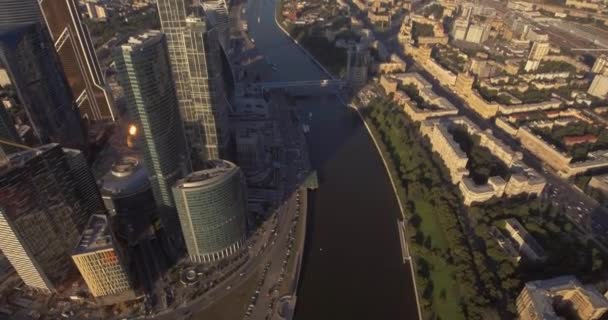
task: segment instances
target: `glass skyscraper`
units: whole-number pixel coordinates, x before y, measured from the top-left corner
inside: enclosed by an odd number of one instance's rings
[[[0,0],[0,27],[20,23],[39,23],[47,30],[56,50],[68,83],[70,87],[81,117],[90,120],[113,121],[116,116],[110,91],[106,87],[104,77],[100,67],[86,26],[81,21],[77,0]]]
[[[204,14],[202,6],[198,1],[188,0],[158,0],[158,8],[162,30],[167,36],[168,46],[180,109],[188,142],[193,154],[193,159],[201,160],[222,158],[226,156],[229,140],[228,121],[229,103],[226,96],[225,86],[222,69],[222,53],[220,45],[218,30],[207,23],[207,18]]]
[[[144,153],[144,162],[149,172],[154,196],[159,209],[170,208],[175,207],[171,190],[172,185],[179,179],[190,172],[190,164],[175,91],[166,46],[165,36],[160,31],[148,31],[136,37],[129,38],[129,42],[116,49],[114,53],[118,74],[118,79],[125,92],[129,114],[137,123],[141,130]]]
[[[50,144],[31,150],[24,151],[10,155],[8,162],[0,167],[0,247],[26,285],[48,292],[53,291],[75,270],[70,255],[87,223],[90,216],[104,208],[98,192],[91,193],[92,188],[97,187],[90,171],[84,172],[82,165],[84,158],[80,152],[72,150],[64,150],[57,144]]]
[[[40,2],[40,7],[57,52],[70,87],[73,93],[81,117],[91,121],[114,121],[116,116],[113,104],[113,99],[109,90],[106,86],[104,76],[98,62],[96,54],[87,29],[80,19],[80,14],[77,0],[19,0],[25,2]]]
[[[45,27],[39,22],[6,25],[0,21],[0,68],[6,69],[19,102],[19,108],[23,108],[24,118],[41,144],[53,142],[59,143],[63,146],[82,150],[86,150],[86,138],[77,109],[73,102],[73,97],[63,72],[52,42]]]
[[[202,263],[220,260],[237,252],[242,245],[246,235],[246,189],[244,177],[240,168],[230,162],[223,160],[212,160],[205,163],[207,168],[193,173],[178,181],[173,190],[181,226],[190,259],[194,262]]]

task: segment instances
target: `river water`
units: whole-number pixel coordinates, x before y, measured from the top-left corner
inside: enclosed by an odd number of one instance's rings
[[[311,128],[308,138],[311,160],[320,177],[320,188],[312,194],[305,254],[296,310],[296,320],[348,319],[353,320],[374,319],[418,319],[412,280],[408,265],[402,263],[400,244],[396,221],[399,214],[397,202],[382,162],[363,124],[356,113],[342,105],[335,97],[318,97],[300,101],[301,118],[308,122]],[[278,69],[273,75],[273,81],[317,80],[328,78],[274,23],[274,0],[249,0],[246,14],[250,33],[259,49]]]

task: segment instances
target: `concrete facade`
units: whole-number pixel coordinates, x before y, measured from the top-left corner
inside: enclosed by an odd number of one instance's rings
[[[521,162],[522,155],[514,151],[500,140],[494,137],[491,132],[481,130],[466,117],[449,117],[448,118],[430,119],[422,121],[420,129],[422,134],[428,138],[432,146],[433,151],[437,152],[443,160],[450,173],[451,182],[458,186],[464,198],[464,204],[468,206],[475,202],[484,202],[494,197],[511,196],[522,194],[532,194],[539,195],[543,191],[546,181],[534,170]],[[475,135],[480,137],[480,145],[486,148],[496,157],[509,167],[512,173],[507,182],[501,177],[490,177],[485,185],[476,185],[469,176],[469,172],[466,168],[468,161],[468,156],[454,140],[448,128],[455,125],[461,125],[465,127],[469,135]]]

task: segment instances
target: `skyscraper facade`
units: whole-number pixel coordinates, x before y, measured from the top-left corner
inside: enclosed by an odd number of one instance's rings
[[[111,94],[105,84],[105,79],[98,62],[96,54],[87,29],[80,19],[80,13],[76,0],[20,0],[24,2],[40,2],[40,7],[60,60],[69,85],[73,93],[81,117],[88,120],[97,121],[114,121],[116,117]]]
[[[246,235],[246,189],[244,177],[240,168],[230,162],[223,160],[212,160],[206,162],[207,169],[194,172],[177,182],[173,189],[180,222],[188,253],[192,261],[201,263],[216,261],[236,253],[243,243]]]
[[[128,43],[123,45],[114,52],[119,82],[125,91],[128,112],[141,129],[144,153],[144,162],[150,174],[153,192],[158,206],[161,210],[175,207],[170,187],[179,179],[190,171],[190,164],[175,90],[166,45],[165,35],[158,31],[148,31],[136,37],[129,39]]]
[[[25,0],[2,0],[0,3],[0,26],[21,23],[30,23],[41,22],[41,18],[39,6],[37,1]]]
[[[0,67],[6,70],[19,101],[19,108],[23,108],[24,118],[28,123],[41,144],[52,142],[59,143],[63,146],[82,150],[86,150],[86,138],[78,112],[73,102],[73,96],[63,73],[51,40],[46,29],[40,22],[7,25],[0,23]]]
[[[95,297],[101,297],[111,295],[120,295],[126,298],[134,298],[134,294],[127,266],[127,261],[122,249],[118,244],[112,231],[110,223],[106,215],[100,214],[91,216],[91,217],[77,245],[72,254],[72,258],[75,264],[86,283],[91,293]]]
[[[203,14],[201,5],[195,5],[193,0],[158,0],[158,8],[162,30],[167,36],[168,46],[180,109],[188,142],[194,158],[199,160],[223,158],[227,151],[229,141],[228,120],[229,104],[226,96],[224,80],[222,70],[222,58],[218,30],[207,23],[207,17]]]
[[[57,144],[49,144],[36,149],[24,151],[10,155],[8,161],[0,169],[0,247],[26,285],[45,291],[54,291],[74,270],[70,255],[80,236],[91,214],[84,203],[83,194],[87,193],[82,189],[81,176],[75,174],[74,170],[79,171],[78,167],[70,164],[69,155]],[[102,206],[101,198],[97,198],[98,206]]]

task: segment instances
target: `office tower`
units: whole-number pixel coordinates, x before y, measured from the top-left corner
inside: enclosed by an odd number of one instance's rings
[[[198,160],[213,159],[224,157],[229,143],[228,116],[229,107],[224,86],[221,51],[219,40],[218,30],[207,23],[205,16],[201,14],[200,6],[193,5],[192,0],[159,0],[157,4],[163,32],[167,35],[168,48],[182,117],[186,135],[193,158]]]
[[[101,182],[102,186],[101,189],[102,198],[110,216],[117,221],[119,226],[116,230],[116,234],[132,242],[136,242],[137,238],[152,224],[156,213],[156,207],[153,194],[148,176],[148,172],[140,159],[134,156],[125,156],[112,165],[111,170],[102,177]]]
[[[82,150],[86,150],[86,138],[78,112],[73,102],[72,93],[61,70],[59,62],[46,28],[39,23],[20,23],[11,25],[0,25],[0,68],[6,69],[20,103],[24,111],[23,119],[30,125],[39,143],[43,144],[51,142],[59,143],[63,146]]]
[[[530,53],[528,59],[531,60],[535,60],[539,61],[540,60],[548,54],[550,49],[550,43],[548,42],[534,42],[534,43],[530,51]]]
[[[100,67],[87,28],[81,20],[77,0],[20,0],[24,2],[31,1],[39,1],[42,12],[55,46],[69,85],[82,118],[92,121],[114,121],[116,116],[110,91],[105,84],[104,76]]]
[[[21,141],[12,119],[5,108],[0,104],[0,139],[6,141],[20,143]],[[13,146],[4,144],[0,144],[0,166],[1,162],[6,160],[6,156],[12,153],[20,151],[19,149]]]
[[[601,74],[597,74],[593,79],[593,80],[588,90],[589,94],[599,98],[604,98],[608,93],[608,76],[603,75]]]
[[[238,164],[246,173],[255,172],[262,169],[265,153],[264,146],[261,135],[253,128],[241,128],[237,133],[235,138],[236,142]]]
[[[37,23],[42,21],[39,6],[37,1],[25,0],[2,0],[0,3],[0,26],[2,26],[20,23]]]
[[[76,193],[79,198],[84,210],[90,214],[104,213],[106,210],[101,199],[101,195],[96,180],[92,173],[84,155],[80,150],[63,148],[71,172],[76,186]],[[87,222],[83,220],[78,223],[83,224]],[[82,219],[87,218],[83,216]]]
[[[127,268],[126,259],[112,232],[107,216],[101,214],[91,216],[86,228],[83,232],[78,244],[72,253],[72,258],[75,264],[86,283],[91,293],[95,297],[101,297],[111,295],[122,295],[126,300],[135,298]]]
[[[224,160],[211,160],[206,162],[206,169],[192,173],[176,183],[173,189],[180,222],[190,259],[194,262],[210,262],[219,260],[237,252],[245,239],[246,231],[246,187],[242,172],[236,165]]]
[[[190,164],[175,90],[167,50],[165,37],[160,31],[148,31],[136,37],[130,38],[128,42],[117,49],[114,53],[118,74],[118,80],[125,91],[128,112],[141,129],[144,154],[144,162],[148,169],[155,198],[159,209],[175,207],[170,187],[179,179],[190,171]]]
[[[70,255],[87,223],[91,213],[87,211],[83,196],[87,192],[80,187],[84,184],[79,181],[79,177],[74,171],[80,169],[69,160],[70,156],[57,144],[50,144],[34,149],[24,151],[10,155],[8,161],[0,170],[0,249],[7,257],[26,285],[45,291],[55,291],[74,270]]]

